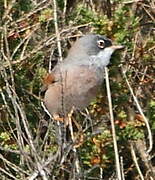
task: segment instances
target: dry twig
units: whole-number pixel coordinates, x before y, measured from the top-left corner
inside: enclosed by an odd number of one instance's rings
[[[106,83],[107,93],[109,105],[110,119],[111,123],[112,133],[114,148],[115,156],[116,168],[117,176],[118,180],[122,180],[121,166],[120,165],[119,155],[117,143],[117,140],[115,128],[114,119],[112,105],[111,95],[110,88],[108,73],[108,69],[109,68],[105,67],[105,73]]]

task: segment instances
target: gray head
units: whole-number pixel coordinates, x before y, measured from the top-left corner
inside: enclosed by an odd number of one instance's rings
[[[113,53],[116,49],[120,49],[123,47],[121,46],[114,46],[112,45],[112,41],[109,39],[107,37],[96,34],[89,34],[82,37],[76,41],[70,50],[68,54],[68,58],[70,58],[74,59],[75,56],[77,60],[78,55],[79,57],[86,56],[97,56],[99,52],[101,54],[100,52],[103,51],[106,53],[110,52]]]
[[[108,65],[112,54],[115,50],[124,48],[120,45],[112,45],[112,41],[109,39],[107,37],[96,34],[89,34],[80,38],[74,43],[72,47],[69,51],[67,58],[67,61],[71,61],[74,63],[82,64],[86,63],[90,63],[88,61],[90,60],[91,62],[96,64],[101,67],[103,66],[107,66]]]

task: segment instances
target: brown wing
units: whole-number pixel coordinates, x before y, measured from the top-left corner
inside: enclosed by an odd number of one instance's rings
[[[49,85],[48,89],[45,94],[45,98],[44,100],[47,108],[51,114],[65,114],[69,113],[73,106],[77,109],[82,109],[88,106],[92,99],[96,97],[97,94],[103,79],[103,72],[99,70],[98,71],[88,66],[84,66],[80,65],[82,66],[72,66],[72,68],[69,68],[65,70],[64,69],[60,72],[61,71],[55,73],[55,77],[60,80],[56,82],[50,85]]]
[[[49,85],[55,82],[55,77],[53,73],[49,73],[51,74],[47,74],[43,79],[43,86],[41,88],[41,92],[43,92],[47,90]]]

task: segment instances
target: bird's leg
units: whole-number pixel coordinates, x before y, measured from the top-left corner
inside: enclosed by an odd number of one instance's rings
[[[68,123],[70,131],[71,137],[71,138],[74,144],[75,140],[73,131],[72,120],[72,116],[74,111],[74,107],[73,107],[68,115],[68,122],[65,123]]]
[[[69,126],[68,125],[68,117],[61,117],[57,114],[53,114],[53,119],[62,123],[64,123],[65,127]]]
[[[68,123],[70,131],[71,137],[73,143],[74,145],[76,138],[75,140],[73,129],[72,120],[72,116],[74,111],[74,107],[73,106],[69,114],[68,115]],[[75,169],[75,173],[73,173],[74,176],[77,172],[79,175],[80,171],[80,168],[79,161],[76,148],[73,146],[74,157],[75,161],[74,160]],[[75,179],[75,178],[76,177],[72,178]]]
[[[62,122],[64,121],[64,117],[61,117],[57,114],[53,114],[53,116],[54,120]]]
[[[59,157],[60,161],[64,161],[66,160],[62,157],[64,157],[64,153],[66,150],[67,145],[66,136],[66,126],[64,122],[65,122],[65,117],[61,117],[57,114],[53,114],[53,118],[57,123],[58,128],[57,131],[57,142],[60,148],[60,152]],[[62,160],[63,159],[65,160]]]
[[[73,122],[75,125],[78,131],[76,137],[74,137],[74,147],[77,148],[81,146],[83,144],[84,140],[84,136],[82,132],[82,126],[77,122],[75,118],[73,118]]]

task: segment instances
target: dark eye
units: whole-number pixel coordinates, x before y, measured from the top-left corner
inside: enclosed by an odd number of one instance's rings
[[[105,47],[105,43],[104,40],[98,40],[97,43],[99,48],[103,49]]]

